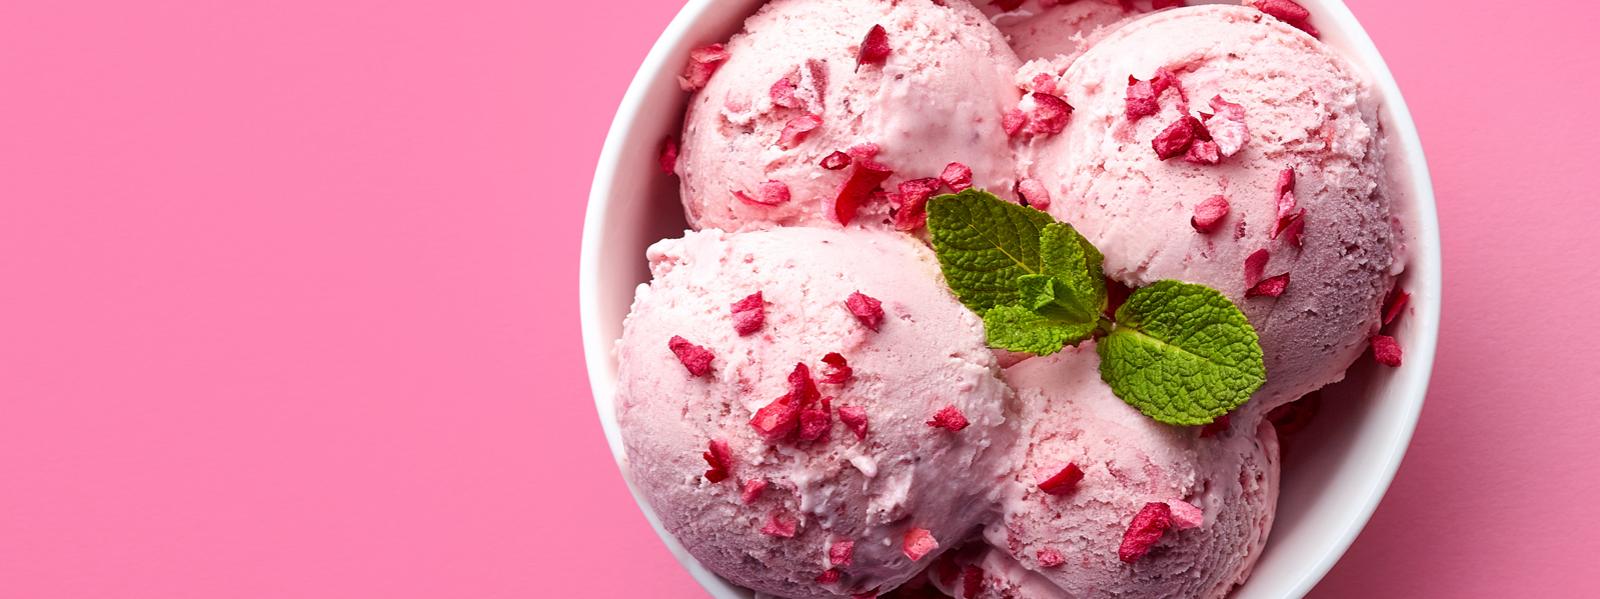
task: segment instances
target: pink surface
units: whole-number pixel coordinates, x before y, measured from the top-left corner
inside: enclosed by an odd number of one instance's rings
[[[648,529],[608,457],[582,371],[575,286],[580,218],[601,139],[633,69],[680,3],[662,1],[389,3],[373,2],[131,3],[6,2],[0,13],[0,389],[0,594],[8,597],[535,597],[703,596]],[[1600,385],[1594,263],[1600,207],[1589,183],[1600,120],[1592,30],[1600,5],[1562,0],[1515,12],[1502,2],[1406,3],[1352,0],[1405,88],[1430,153],[1445,234],[1445,324],[1433,391],[1409,457],[1375,519],[1315,597],[1600,596],[1592,565],[1600,533],[1591,505],[1600,488],[1592,457],[1600,448],[1593,389]]]

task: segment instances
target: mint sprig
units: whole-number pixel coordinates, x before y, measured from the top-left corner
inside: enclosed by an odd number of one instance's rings
[[[1164,280],[1134,292],[1111,319],[1104,316],[1108,301],[1100,251],[1068,224],[1056,222],[1044,212],[1003,201],[989,193],[973,189],[935,198],[928,203],[928,228],[948,286],[963,303],[983,317],[988,343],[997,348],[1045,356],[1098,336],[1102,378],[1118,397],[1158,421],[1178,425],[1205,425],[1244,403],[1265,381],[1265,368],[1258,336],[1241,311],[1221,293],[1201,285]]]

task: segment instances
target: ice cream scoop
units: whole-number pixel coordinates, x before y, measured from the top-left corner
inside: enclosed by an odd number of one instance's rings
[[[994,513],[999,480],[1015,437],[1012,396],[984,342],[981,322],[944,288],[933,253],[913,238],[897,232],[792,227],[736,234],[710,229],[657,243],[647,251],[653,282],[639,287],[618,349],[617,415],[626,449],[626,473],[669,530],[704,566],[744,587],[781,597],[837,597],[895,588],[935,559],[941,551],[973,535]]]

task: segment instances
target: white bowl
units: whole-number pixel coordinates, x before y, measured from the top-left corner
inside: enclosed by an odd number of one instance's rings
[[[1366,359],[1341,383],[1325,391],[1321,414],[1286,457],[1277,518],[1267,548],[1249,581],[1232,596],[1238,599],[1297,598],[1307,593],[1339,559],[1367,521],[1386,490],[1406,450],[1422,406],[1434,358],[1439,318],[1441,275],[1437,219],[1431,183],[1415,126],[1392,76],[1372,42],[1346,6],[1338,0],[1299,0],[1312,14],[1325,42],[1339,49],[1368,74],[1385,101],[1383,120],[1389,142],[1396,213],[1407,226],[1407,269],[1400,282],[1412,295],[1412,311],[1403,318],[1396,334],[1405,352],[1402,368],[1376,368]],[[596,172],[585,221],[580,269],[581,322],[590,381],[607,440],[620,467],[625,458],[613,407],[616,365],[612,351],[637,285],[648,280],[643,250],[658,239],[680,236],[685,228],[675,180],[656,168],[660,141],[678,130],[687,99],[675,80],[691,48],[729,38],[764,0],[690,0],[653,46],[625,95],[606,140]],[[753,595],[707,571],[662,529],[652,510],[634,491],[640,507],[677,559],[714,598],[749,598]]]

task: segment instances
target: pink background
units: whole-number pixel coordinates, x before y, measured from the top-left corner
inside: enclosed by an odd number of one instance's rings
[[[658,0],[565,2],[153,1],[141,2],[6,2],[0,5],[0,525],[0,597],[701,597],[646,526],[609,459],[582,372],[575,289],[580,218],[602,137],[634,68],[681,2]],[[1554,0],[1515,12],[1508,2],[1351,0],[1406,89],[1431,158],[1444,232],[1445,321],[1435,383],[1410,455],[1372,523],[1315,597],[1599,597],[1600,497],[1596,257],[1600,252],[1593,162],[1600,153],[1597,38],[1600,4]]]

